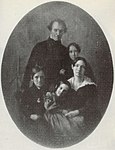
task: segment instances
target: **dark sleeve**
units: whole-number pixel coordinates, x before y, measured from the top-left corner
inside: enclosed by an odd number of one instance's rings
[[[41,90],[37,91],[33,88],[35,87],[30,87],[32,88],[29,88],[23,92],[22,96],[21,105],[22,112],[25,117],[30,118],[30,115],[33,114],[41,115],[41,116],[43,115],[45,110],[43,101],[43,97],[42,93],[43,94]]]
[[[70,60],[68,51],[66,47],[64,47],[63,57],[61,65],[62,64],[61,68],[62,67],[63,70],[64,68],[66,71],[66,67],[67,65],[69,60]]]
[[[91,79],[91,80],[95,82],[95,79],[93,71],[89,63],[87,63],[87,67],[86,74],[85,75]]]
[[[32,97],[31,96],[31,92],[29,90],[25,90],[22,95],[21,104],[21,109],[24,116],[29,117],[30,117],[31,113],[32,115],[32,111],[31,106],[32,108],[31,103]]]
[[[69,55],[67,48],[64,49],[63,58],[61,64],[61,69],[64,69],[65,71],[65,73],[64,74],[60,74],[60,79],[62,80],[66,80],[70,78],[71,76],[72,78],[73,72],[71,68],[70,60]]]
[[[85,101],[84,106],[79,109],[81,115],[86,116],[84,117],[88,117],[92,114],[96,114],[95,113],[97,110],[97,103],[98,103],[97,99],[98,101],[97,96],[97,91],[96,86],[92,85],[93,86],[89,85],[91,86],[87,86],[84,91],[83,95],[83,99],[85,99]]]

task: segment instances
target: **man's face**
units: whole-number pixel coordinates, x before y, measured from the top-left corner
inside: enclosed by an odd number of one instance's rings
[[[35,85],[37,88],[41,88],[44,84],[45,78],[43,71],[41,71],[37,72],[35,75],[34,73],[33,80],[33,81]]]
[[[52,28],[50,32],[50,38],[56,41],[57,41],[61,40],[62,36],[64,33],[64,29],[63,25],[58,23],[59,22],[55,22],[52,24]]]

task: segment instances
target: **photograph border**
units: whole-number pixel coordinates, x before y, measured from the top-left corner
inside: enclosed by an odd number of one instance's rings
[[[111,123],[110,126],[112,127],[115,123],[113,113],[114,115],[114,108],[113,110],[115,104],[113,101],[114,93],[113,95],[114,90],[113,90],[110,102],[106,112],[101,122],[101,123],[93,134],[93,135],[86,139],[87,140],[82,142],[78,145],[74,145],[72,149],[74,149],[74,147],[78,147],[82,150],[84,144],[86,146],[88,141],[89,143],[90,139],[93,147],[92,148],[92,149],[96,148],[96,143],[98,143],[99,144],[98,149],[105,148],[105,150],[109,148],[111,150],[113,150],[114,143],[111,141],[114,141],[115,137],[115,135],[113,133],[114,129],[110,129],[109,124],[107,123],[105,127],[104,125],[107,121],[108,122],[107,119],[108,117]],[[23,137],[25,141],[24,142],[25,145],[24,148],[27,149],[32,147],[33,143],[31,140],[31,142],[25,139],[24,135],[21,134],[19,135],[19,131],[17,131],[17,128],[14,123],[13,124],[11,118],[9,115],[7,109],[3,100],[3,102],[1,102],[1,108],[3,116],[4,117],[0,120],[4,123],[1,124],[0,131],[2,131],[2,135],[0,135],[1,139],[0,143],[3,147],[3,150],[7,150],[9,146],[15,149],[16,147],[16,143],[19,146],[22,141],[21,137],[22,138]],[[115,45],[113,44],[114,38],[113,33],[111,37],[111,32],[112,30],[114,34],[114,29],[112,23],[109,22],[110,28],[112,28],[109,31],[107,24],[106,26],[102,20],[102,23],[99,17],[98,19],[98,15],[96,16],[95,12],[97,7],[96,7],[94,13],[92,15],[96,20],[99,24],[103,30],[105,35],[106,35],[107,40],[108,40],[112,55],[112,58],[114,58],[114,51],[112,51]],[[17,22],[21,19],[18,17],[18,19],[13,19],[16,21],[12,21],[9,28],[7,29],[3,39],[1,38],[3,43],[0,46],[2,49],[2,55],[3,57],[3,52],[5,48],[6,43],[8,39],[8,38]],[[1,5],[2,9],[2,17],[1,17],[3,21],[2,23],[2,27],[3,31],[1,30],[0,32],[4,33],[5,29],[4,27],[5,21],[7,24],[7,21],[5,17],[7,13],[6,11],[5,13],[3,8],[9,8],[7,7],[9,6],[5,5],[9,1],[5,0],[6,1],[1,3],[4,5]],[[109,135],[108,141],[106,141],[107,143],[109,142],[108,148],[106,143],[105,145],[105,140],[101,143],[95,138],[100,136],[98,134],[98,133],[103,135],[101,135],[103,138],[105,135]],[[88,8],[84,6],[82,0],[82,4],[80,4],[80,0],[72,3],[75,5],[75,4],[78,6],[82,8],[88,12],[87,10]],[[19,2],[17,1],[16,3],[12,0],[13,5],[13,7],[15,3],[15,7],[16,6],[14,10],[15,14],[17,12],[16,8],[18,8],[19,11],[21,7],[22,6],[18,6]],[[25,14],[31,10],[29,9],[34,9],[32,7],[38,6],[38,1],[36,4],[36,2],[31,6],[29,5],[30,8],[24,12],[26,13]],[[103,5],[104,10],[106,10],[105,7],[109,4],[113,5],[113,1],[111,0],[108,2],[103,1],[103,3],[105,2],[106,6],[104,7]],[[19,141],[18,138],[13,139],[15,135],[19,136],[19,137]],[[99,4],[99,2],[95,2],[96,6],[98,6]],[[25,13],[23,12],[21,12],[23,13],[20,16],[21,18],[25,15],[21,16]],[[16,131],[17,133],[13,135],[12,132],[11,131],[15,132]],[[37,145],[35,143],[35,149],[37,149]],[[2,99],[3,99],[4,99],[2,93],[1,95]],[[113,6],[109,6],[107,7],[111,7],[107,9],[110,10],[110,8]],[[6,132],[4,127],[7,127],[7,129]],[[8,143],[6,141],[7,137],[9,142]],[[8,121],[9,122],[6,126],[6,122]],[[105,134],[104,131],[106,129],[107,131]],[[14,141],[15,144],[14,144],[10,141]],[[29,142],[31,143],[26,145],[26,142],[29,143]],[[87,145],[86,149],[90,148]],[[115,24],[115,21],[113,21],[113,24]],[[97,134],[95,136],[95,132],[97,132]],[[85,1],[86,6],[88,5]],[[81,143],[83,144],[80,148]],[[9,139],[9,137],[10,135],[11,139]],[[9,18],[8,21],[11,21]],[[92,140],[91,140],[91,137],[93,137]],[[7,143],[7,144],[4,145],[4,143]],[[92,12],[92,8],[90,11]],[[115,12],[111,12],[111,14],[113,13]],[[22,147],[18,149],[22,149]],[[93,6],[95,5],[93,4],[92,4]],[[110,17],[113,18],[113,17],[114,16]],[[44,149],[43,146],[42,149]],[[109,118],[112,117],[111,119]],[[47,2],[49,2],[48,0]],[[69,2],[68,0],[67,2]],[[108,21],[104,21],[106,22]],[[110,31],[110,33],[108,32]],[[104,126],[104,130],[103,129]],[[10,132],[10,128],[11,130]],[[111,136],[110,138],[110,134]],[[27,3],[27,0],[26,1]],[[90,0],[89,1],[90,3]],[[114,3],[115,5],[115,2]],[[13,15],[13,12],[12,13]],[[16,14],[15,15],[16,17]],[[103,17],[103,14],[102,15]],[[113,62],[114,64],[114,61]],[[15,129],[12,129],[13,128]],[[26,146],[28,147],[25,147]]]

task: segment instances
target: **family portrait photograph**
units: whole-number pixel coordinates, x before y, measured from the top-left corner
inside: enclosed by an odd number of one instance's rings
[[[4,12],[8,6],[5,6],[5,4],[9,5],[11,3],[6,0],[8,2],[1,2],[1,15],[2,20],[0,32],[1,42],[0,46],[2,51],[1,52],[1,100],[4,99],[1,103],[1,118],[0,136],[1,140],[0,144],[3,149],[4,150],[9,148],[12,149],[14,143],[14,149],[18,150],[22,150],[24,144],[24,149],[46,149],[51,149],[76,148],[81,145],[83,145],[77,149],[82,150],[84,144],[86,149],[96,150],[95,149],[113,150],[115,137],[114,130],[114,108],[115,106],[113,94],[114,88],[114,40],[111,42],[114,32],[113,27],[115,23],[113,16],[109,17],[112,13],[115,2],[106,0],[104,5],[104,1],[95,3],[90,0],[84,3],[76,0],[76,2],[64,1],[58,1],[30,2],[27,0],[23,3],[17,1],[17,3],[12,0],[12,16],[11,18],[7,11],[10,11],[10,7],[6,12],[6,17]],[[23,12],[15,22],[11,21],[21,11]],[[8,27],[10,22],[14,23],[14,26],[5,30],[5,26]],[[110,27],[104,24],[104,20],[109,23]],[[91,15],[90,11],[93,12],[93,8],[95,11]],[[10,140],[10,133],[12,133],[12,137]],[[35,143],[35,148],[31,145]],[[97,8],[97,17],[95,16]],[[91,144],[88,139],[92,140]],[[108,148],[106,141],[109,143]],[[94,146],[97,142],[99,145]],[[102,8],[102,15],[101,12],[101,6]],[[8,35],[4,34],[5,31]],[[100,22],[98,19],[99,15]]]

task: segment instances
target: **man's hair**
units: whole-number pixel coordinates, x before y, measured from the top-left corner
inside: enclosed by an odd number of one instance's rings
[[[69,52],[69,50],[70,46],[74,46],[80,54],[81,50],[80,46],[76,43],[74,42],[73,42],[74,43],[70,43],[67,48]]]
[[[62,20],[58,18],[53,20],[52,20],[47,27],[50,31],[52,30],[52,26],[54,22],[58,22],[60,24],[64,27],[64,33],[67,32],[67,28],[65,22]]]
[[[41,71],[45,72],[44,71],[42,66],[35,65],[32,69],[31,73],[31,77],[33,80],[33,76],[37,73]]]

